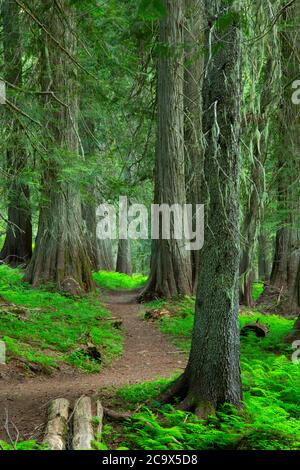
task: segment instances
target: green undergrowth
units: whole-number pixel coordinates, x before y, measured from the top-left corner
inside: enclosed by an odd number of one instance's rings
[[[162,407],[157,401],[158,394],[169,385],[170,381],[165,380],[125,387],[117,392],[117,396],[124,404],[125,408],[139,410],[121,428],[115,429],[110,426],[106,427],[107,445],[131,449],[158,450],[200,450],[223,449],[278,450],[300,450],[300,366],[291,362],[292,348],[284,343],[284,338],[293,326],[293,320],[288,320],[274,315],[266,316],[256,311],[249,310],[241,312],[240,319],[241,327],[250,322],[260,321],[269,326],[269,333],[266,338],[258,338],[251,334],[241,338],[241,362],[244,399],[244,409],[239,412],[227,404],[205,422],[189,413],[179,411],[168,405]],[[164,309],[170,313],[157,321],[163,332],[171,336],[176,345],[188,352],[193,323],[194,309],[194,298],[185,298],[174,302],[158,301],[147,304],[146,309]]]
[[[261,282],[254,282],[252,288],[252,297],[254,301],[257,301],[263,292],[264,290],[264,284]]]
[[[27,451],[32,451],[36,450],[41,451],[49,450],[47,446],[45,445],[40,444],[33,440],[25,441],[17,443],[11,444],[8,443],[0,440],[0,450],[3,451],[10,451],[14,450]]]
[[[114,290],[121,289],[136,289],[144,286],[147,280],[147,276],[139,274],[134,274],[131,276],[125,274],[114,272],[101,271],[94,274],[94,279],[99,286],[105,288]]]
[[[65,363],[88,372],[97,372],[103,366],[122,353],[122,346],[123,340],[121,332],[115,329],[109,320],[110,314],[101,304],[95,293],[83,298],[74,298],[62,295],[56,292],[43,289],[34,289],[22,281],[23,273],[19,270],[15,270],[3,265],[0,269],[0,294],[1,298],[0,313],[0,339],[5,341],[8,353],[8,361],[15,357],[21,359],[26,363],[35,363],[47,368],[57,368]],[[102,359],[101,363],[90,358],[85,352],[87,344],[91,343],[99,349]],[[12,310],[10,304],[14,304]]]

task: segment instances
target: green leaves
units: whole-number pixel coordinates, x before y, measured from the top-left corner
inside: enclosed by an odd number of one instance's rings
[[[163,1],[161,0],[141,0],[140,3],[138,10],[138,16],[142,19],[147,21],[153,21],[161,18],[166,15],[167,11]]]

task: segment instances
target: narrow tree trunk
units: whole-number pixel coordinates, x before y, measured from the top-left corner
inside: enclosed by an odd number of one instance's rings
[[[103,240],[97,240],[98,245],[99,261],[99,269],[102,270],[106,271],[110,271],[110,272],[115,270],[115,265],[113,251],[112,243],[110,239],[107,239]]]
[[[158,121],[156,157],[155,191],[154,202],[158,204],[167,204],[171,206],[176,203],[182,205],[186,202],[184,156],[184,103],[183,96],[184,74],[184,34],[183,30],[184,22],[184,9],[181,0],[163,0],[167,14],[160,22],[160,43],[162,48],[158,61]],[[186,250],[184,241],[175,239],[174,234],[174,226],[172,226],[170,240],[163,239],[153,240],[151,254],[151,272],[149,280],[141,298],[170,297],[192,293],[192,278],[190,252]]]
[[[200,182],[203,177],[203,157],[204,153],[203,142],[203,136],[201,135],[202,123],[202,87],[204,71],[204,7],[203,0],[185,0],[185,31],[184,35],[185,45],[184,95],[184,109],[185,117],[184,126],[185,154],[186,187],[187,203],[194,204],[201,204],[201,186]],[[192,250],[191,255],[192,271],[193,289],[196,290],[198,276],[199,258],[200,250]]]
[[[263,230],[261,228],[261,231],[258,240],[258,271],[259,279],[260,281],[269,282],[270,276],[270,263],[269,252],[268,241],[267,236]]]
[[[261,153],[256,153],[251,178],[253,186],[248,207],[246,209],[246,214],[244,220],[242,232],[243,235],[242,250],[240,262],[240,303],[251,307],[253,304],[252,294],[253,272],[253,261],[255,245],[257,238],[263,202],[264,186],[264,173],[261,156]]]
[[[7,110],[5,114],[7,130],[9,130],[7,142],[7,172],[9,176],[7,228],[5,242],[0,254],[0,260],[14,267],[20,265],[26,265],[32,256],[32,231],[30,197],[30,193],[29,186],[22,181],[22,174],[27,163],[27,157],[22,138],[22,130],[17,120]],[[7,83],[18,87],[22,87],[22,52],[19,22],[19,8],[16,2],[12,0],[4,0],[2,7],[3,29],[4,37],[3,41],[4,51],[4,76]],[[10,100],[14,102],[13,91],[7,84],[7,93]]]
[[[47,30],[60,43],[60,48],[44,33],[42,39],[43,44],[41,65],[42,75],[41,79],[43,91],[53,92],[54,96],[47,93],[44,103],[47,137],[48,154],[45,158],[43,180],[43,188],[38,231],[35,252],[26,274],[26,279],[35,286],[45,283],[54,283],[59,289],[64,289],[66,285],[73,285],[75,292],[92,290],[93,286],[91,274],[91,266],[84,237],[80,195],[77,188],[62,175],[62,163],[72,166],[72,162],[78,158],[78,107],[75,84],[76,74],[76,67],[63,50],[64,48],[73,57],[76,53],[76,42],[74,32],[62,21],[57,9],[51,0],[45,0],[43,4],[43,21]],[[59,7],[68,18],[68,22],[74,30],[74,13],[68,1],[64,0],[59,0]]]
[[[116,267],[116,271],[120,273],[123,273],[128,275],[132,275],[131,251],[131,246],[130,241],[129,239],[120,239],[118,243],[118,249]]]
[[[252,285],[254,278],[254,268],[253,264],[255,250],[257,242],[264,204],[265,192],[265,171],[264,169],[268,145],[268,133],[267,128],[269,104],[272,96],[273,58],[269,56],[270,44],[267,43],[266,52],[262,54],[263,59],[266,60],[265,66],[260,70],[260,74],[258,78],[264,83],[264,87],[261,93],[259,114],[253,117],[254,123],[251,138],[253,148],[251,176],[251,182],[249,202],[246,207],[242,230],[243,237],[241,258],[240,263],[240,303],[249,307],[253,306],[252,291]],[[267,57],[263,56],[267,53]]]
[[[175,396],[181,399],[180,409],[195,410],[197,414],[204,417],[213,412],[220,404],[229,403],[240,407],[242,397],[239,351],[238,301],[240,244],[239,235],[239,200],[240,156],[239,142],[241,85],[240,68],[241,62],[239,20],[233,6],[224,0],[205,0],[209,29],[206,39],[207,47],[212,47],[213,55],[209,56],[206,64],[207,70],[203,86],[203,94],[206,112],[204,116],[204,131],[207,141],[205,154],[204,173],[206,184],[206,201],[205,242],[201,254],[195,317],[191,351],[187,368],[181,377],[166,394],[165,400]],[[223,17],[230,17],[231,21],[226,26],[218,27]]]

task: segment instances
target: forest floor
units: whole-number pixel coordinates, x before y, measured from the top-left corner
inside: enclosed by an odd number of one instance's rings
[[[144,321],[141,312],[141,308],[136,302],[137,291],[114,290],[116,291],[105,291],[104,302],[111,314],[122,321],[122,328],[125,333],[125,343],[122,357],[103,369],[99,374],[89,374],[72,369],[56,371],[51,376],[39,375],[30,378],[11,374],[7,377],[3,376],[0,380],[0,440],[14,440],[19,432],[19,440],[33,439],[37,440],[41,438],[46,420],[47,406],[50,400],[61,397],[65,397],[73,401],[85,393],[90,396],[100,397],[102,389],[114,388],[170,376],[184,367],[187,357],[174,345],[167,338],[153,323]],[[1,368],[7,368],[13,366],[12,362]]]
[[[95,273],[94,277],[100,290],[81,299],[62,295],[48,286],[43,289],[33,289],[23,281],[22,271],[2,266],[0,270],[0,338],[5,342],[7,351],[7,364],[0,366],[0,449],[37,450],[43,434],[49,400],[64,396],[73,404],[83,393],[94,399],[100,398],[104,406],[115,411],[132,413],[131,419],[118,422],[106,418],[101,439],[97,438],[93,444],[94,449],[193,450],[228,449],[276,450],[300,450],[300,367],[291,360],[293,349],[284,340],[293,327],[294,320],[271,314],[266,315],[261,312],[258,304],[252,309],[240,308],[240,327],[258,321],[270,329],[266,338],[258,338],[253,334],[241,337],[241,366],[244,398],[242,411],[238,411],[226,404],[205,422],[190,413],[185,413],[169,405],[159,403],[158,396],[184,367],[190,349],[194,316],[195,298],[186,296],[172,301],[158,300],[140,306],[135,300],[145,278],[139,274],[131,277],[114,273]],[[100,361],[85,352],[90,343],[100,352]],[[256,301],[263,292],[263,283],[254,283],[253,296]]]

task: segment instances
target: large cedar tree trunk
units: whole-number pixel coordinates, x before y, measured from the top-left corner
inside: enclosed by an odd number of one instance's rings
[[[8,109],[5,114],[6,126],[8,130],[7,149],[7,172],[9,177],[8,186],[8,208],[6,238],[0,254],[0,260],[14,267],[27,264],[32,255],[32,230],[29,186],[22,181],[22,174],[27,162],[26,150],[22,141],[22,130],[18,121]],[[6,81],[14,87],[22,87],[22,56],[21,39],[19,21],[19,8],[17,4],[14,0],[4,0],[2,5],[4,60],[4,76]],[[13,93],[14,89],[7,85],[7,95],[10,100],[14,101]]]
[[[97,227],[96,212],[95,191],[92,187],[88,189],[87,199],[82,204],[82,214],[84,222],[85,230],[85,235],[87,246],[88,255],[90,260],[93,271],[97,271],[102,268],[100,266],[100,261],[99,246],[96,233]]]
[[[239,200],[240,154],[239,142],[241,86],[240,67],[241,62],[239,20],[226,0],[206,0],[206,10],[208,17],[207,46],[211,45],[213,53],[206,63],[207,70],[203,86],[203,93],[205,109],[203,128],[207,140],[205,153],[204,174],[206,180],[205,241],[201,254],[194,326],[191,351],[187,367],[184,373],[165,395],[166,400],[176,397],[182,400],[179,408],[193,410],[204,418],[220,405],[230,403],[238,407],[241,405],[242,393],[240,371],[240,345],[238,317],[239,271],[239,253],[240,249],[239,228]],[[219,27],[221,17],[231,17],[230,25]]]
[[[100,259],[97,240],[97,228],[96,205],[96,191],[94,182],[89,183],[85,189],[85,193],[82,199],[82,213],[84,224],[86,244],[87,244],[87,249],[93,271],[98,271],[100,268]],[[88,166],[93,155],[96,150],[95,140],[90,136],[95,134],[95,124],[93,119],[88,118],[84,121],[84,125],[80,126],[81,135],[86,165]]]
[[[27,270],[26,279],[35,286],[45,283],[53,283],[59,288],[76,294],[93,289],[93,283],[91,275],[91,265],[84,237],[81,207],[81,199],[77,189],[74,185],[61,177],[62,164],[72,166],[72,161],[78,159],[78,109],[76,84],[76,66],[68,57],[63,48],[72,56],[76,55],[76,46],[74,16],[70,2],[66,0],[59,0],[59,9],[50,1],[43,1],[43,21],[47,30],[60,43],[60,48],[46,34],[42,33],[41,74],[41,80],[43,91],[48,91],[44,103],[47,137],[48,154],[45,156],[43,180],[43,187],[36,247],[32,260]],[[60,8],[68,19],[68,24],[63,22],[59,13]]]
[[[240,303],[249,307],[253,306],[252,291],[252,286],[254,278],[254,268],[255,250],[258,238],[263,209],[266,190],[265,185],[265,171],[264,169],[266,158],[268,154],[268,130],[266,125],[269,115],[269,107],[272,96],[272,83],[275,63],[269,52],[271,47],[268,40],[265,39],[266,44],[264,45],[265,53],[267,59],[263,68],[261,69],[259,78],[264,84],[263,88],[261,92],[259,114],[251,116],[253,121],[252,126],[253,161],[251,171],[251,187],[242,227],[242,246],[240,264]]]
[[[300,309],[298,290],[300,262],[300,231],[299,227],[300,217],[300,203],[299,186],[297,182],[300,169],[300,127],[299,122],[300,114],[299,107],[292,103],[289,84],[299,74],[299,65],[298,56],[300,39],[299,34],[300,2],[297,1],[284,11],[283,15],[286,26],[280,35],[283,84],[283,92],[278,114],[279,130],[280,141],[278,147],[278,166],[279,170],[278,187],[278,208],[283,217],[276,236],[276,245],[270,283],[272,288],[275,288],[282,292],[283,306],[284,313],[299,313]]]
[[[184,99],[183,95],[184,75],[184,6],[182,0],[163,0],[167,13],[160,23],[160,40],[161,48],[158,63],[158,120],[156,158],[155,191],[154,202],[159,205],[164,203],[169,205],[186,203],[185,181],[184,142]],[[147,298],[164,297],[168,298],[192,293],[191,253],[185,249],[184,240],[175,240],[172,226],[170,240],[157,239],[152,241],[151,260],[151,271],[149,281],[140,298]]]
[[[201,186],[200,182],[203,175],[203,157],[204,153],[203,142],[203,138],[201,134],[202,124],[202,87],[204,71],[204,5],[203,0],[185,0],[185,30],[184,34],[185,46],[184,98],[184,111],[185,115],[184,128],[185,149],[186,193],[187,203],[196,204],[201,204]],[[192,250],[191,255],[192,271],[193,289],[196,290],[198,278],[199,257],[200,253],[199,250]]]

